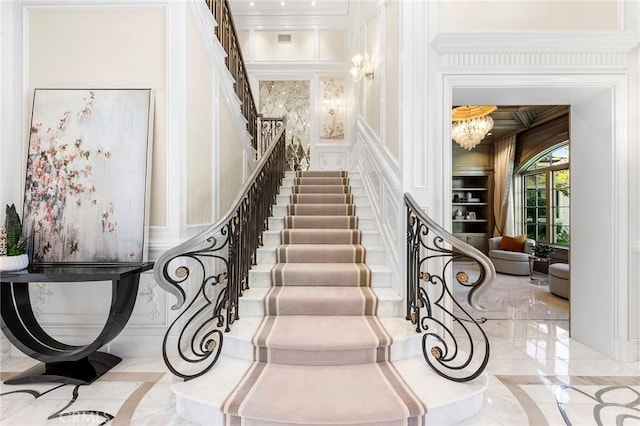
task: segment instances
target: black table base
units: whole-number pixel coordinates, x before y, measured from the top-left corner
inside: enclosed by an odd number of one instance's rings
[[[121,357],[97,351],[116,337],[126,325],[134,308],[141,273],[152,268],[152,262],[135,265],[121,265],[99,266],[88,265],[74,266],[31,266],[26,270],[9,273],[0,273],[0,305],[3,331],[12,344],[27,355],[43,363],[5,381],[6,384],[18,384],[44,382],[56,382],[70,384],[90,384],[121,361]],[[68,345],[53,338],[39,324],[34,314],[29,295],[28,286],[30,282],[90,282],[93,281],[112,281],[112,298],[107,320],[101,332],[91,344],[84,346]]]
[[[76,385],[89,385],[120,362],[122,358],[111,354],[100,352],[95,352],[87,357],[77,361],[66,361],[46,363],[41,363],[3,382],[10,385],[21,384],[52,382]]]

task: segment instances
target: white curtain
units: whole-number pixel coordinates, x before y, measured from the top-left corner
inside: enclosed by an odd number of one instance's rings
[[[513,175],[516,141],[515,135],[500,140],[495,143],[494,176],[495,181],[494,188],[494,218],[495,222],[493,235],[498,236],[506,234],[513,235],[514,231],[513,193],[512,189],[513,183]]]

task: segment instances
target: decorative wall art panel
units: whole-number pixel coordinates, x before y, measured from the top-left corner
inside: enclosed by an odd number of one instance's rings
[[[286,123],[287,161],[291,170],[308,170],[310,163],[310,81],[260,81],[259,88],[259,112],[265,117],[273,118],[286,117]]]
[[[144,237],[148,194],[147,187],[150,170],[150,161],[153,109],[153,97],[150,89],[95,90],[73,89],[36,89],[34,95],[26,178],[24,213],[24,225],[28,235],[33,235],[33,263],[124,263],[144,261]]]
[[[343,77],[320,77],[321,106],[320,111],[321,135],[321,139],[339,140],[344,139],[345,116],[344,99],[345,86]]]

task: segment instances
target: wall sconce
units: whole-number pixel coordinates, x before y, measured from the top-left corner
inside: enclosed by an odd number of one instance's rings
[[[366,77],[368,80],[372,80],[374,77],[374,72],[369,62],[368,54],[367,56],[366,52],[364,56],[357,54],[352,58],[354,65],[350,70],[350,72],[355,82],[359,82],[362,78],[362,77]]]

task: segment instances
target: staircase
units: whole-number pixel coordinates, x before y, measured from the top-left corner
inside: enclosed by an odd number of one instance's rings
[[[264,246],[258,249],[257,264],[250,273],[250,288],[240,300],[240,319],[224,337],[222,355],[212,370],[198,378],[173,385],[177,412],[183,418],[197,424],[218,425],[390,425],[453,424],[475,414],[482,407],[482,396],[486,383],[483,378],[464,384],[450,382],[433,373],[425,364],[421,352],[421,336],[402,316],[402,298],[392,287],[390,270],[386,267],[384,253],[359,179],[344,172],[298,172],[285,178],[269,226],[263,237]]]

